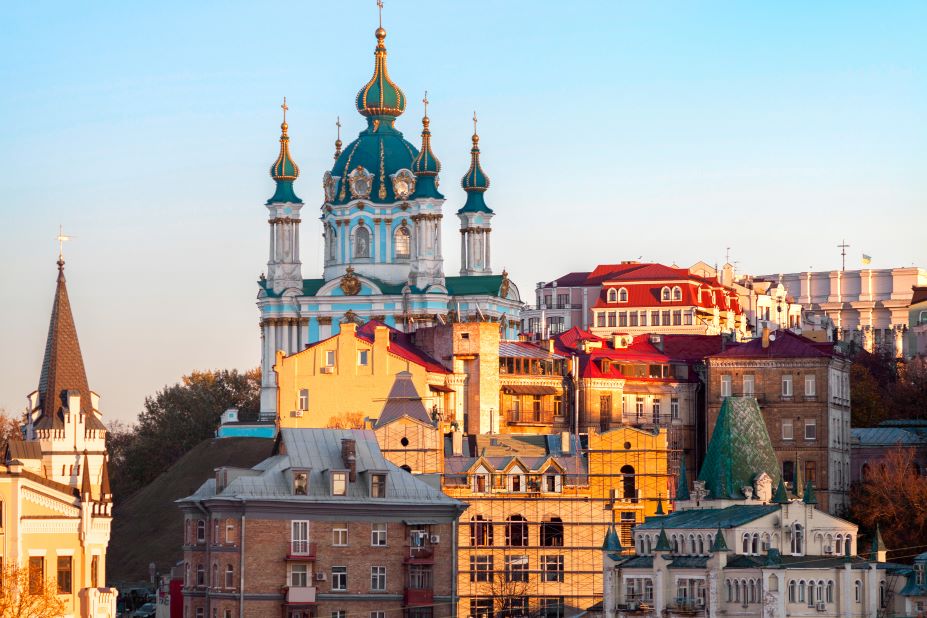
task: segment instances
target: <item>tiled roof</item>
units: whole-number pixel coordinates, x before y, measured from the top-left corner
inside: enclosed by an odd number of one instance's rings
[[[755,505],[738,504],[722,508],[690,509],[677,511],[665,516],[648,518],[644,523],[636,525],[635,530],[659,530],[662,526],[669,530],[682,529],[728,529],[737,527],[779,510],[780,505],[764,505],[759,503]]]
[[[413,344],[411,335],[403,332],[375,320],[371,320],[359,327],[356,333],[358,337],[368,342],[373,342],[376,328],[381,325],[389,330],[389,338],[388,351],[400,357],[420,365],[430,372],[437,373],[451,373],[448,369],[438,361]]]
[[[717,335],[671,334],[662,335],[664,353],[674,360],[690,362],[697,362],[702,361],[708,356],[721,352],[722,348],[727,349],[740,344],[735,342],[724,342],[723,336]]]
[[[412,381],[412,376],[410,372],[403,371],[396,374],[396,378],[382,410],[374,426],[375,429],[401,418],[406,417],[416,420],[428,425],[433,425],[432,420],[425,408],[421,398]]]
[[[767,348],[762,348],[762,338],[757,338],[713,355],[712,358],[747,358],[754,359],[777,358],[826,358],[833,355],[833,345],[828,343],[820,344],[785,329],[780,329],[771,335],[769,344]]]
[[[28,441],[12,439],[8,441],[5,460],[8,462],[14,460],[35,460],[42,459],[42,453],[39,441],[35,440],[28,440]]]

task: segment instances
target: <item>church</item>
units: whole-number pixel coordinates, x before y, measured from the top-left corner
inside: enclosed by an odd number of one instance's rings
[[[406,96],[390,77],[387,67],[386,32],[381,26],[375,31],[374,74],[355,96],[355,107],[368,124],[355,140],[343,147],[340,138],[335,142],[334,165],[322,175],[324,198],[319,211],[323,229],[324,267],[321,278],[303,279],[299,251],[302,202],[294,187],[300,171],[290,152],[285,101],[279,155],[269,171],[277,187],[268,202],[269,256],[266,274],[259,279],[258,301],[262,338],[262,373],[261,420],[275,419],[277,395],[273,366],[276,350],[291,354],[339,332],[341,323],[376,320],[404,332],[456,321],[498,322],[502,338],[516,338],[522,302],[518,290],[505,271],[494,275],[491,265],[491,223],[494,213],[484,200],[491,181],[480,165],[479,139],[475,113],[470,165],[460,181],[466,199],[456,213],[460,221],[461,268],[458,276],[445,276],[441,232],[445,197],[438,185],[442,165],[432,150],[426,99],[419,147],[406,140],[395,124],[406,108]]]

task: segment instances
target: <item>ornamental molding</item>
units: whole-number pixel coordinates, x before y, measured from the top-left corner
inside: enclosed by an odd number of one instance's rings
[[[612,390],[619,389],[623,390],[627,381],[623,378],[617,378],[609,379],[600,378],[596,379],[581,379],[581,386],[585,389],[600,389]]]
[[[358,166],[348,174],[348,181],[350,192],[353,198],[358,199],[368,199],[372,188],[374,175],[361,166]]]
[[[80,526],[80,520],[78,516],[73,518],[67,519],[50,518],[36,519],[21,518],[19,524],[19,531],[20,535],[33,533],[46,534],[74,534],[78,533]]]
[[[539,377],[526,378],[520,377],[511,377],[511,374],[502,374],[499,379],[500,387],[511,386],[549,386],[563,389],[563,379],[557,376]]]
[[[80,517],[80,512],[79,507],[66,503],[41,493],[36,492],[27,488],[23,488],[22,495],[25,500],[34,504],[62,514],[69,517]]]
[[[725,359],[714,359],[709,357],[707,360],[710,368],[764,368],[768,369],[779,368],[815,368],[826,367],[829,363],[831,359],[733,359],[729,360]]]

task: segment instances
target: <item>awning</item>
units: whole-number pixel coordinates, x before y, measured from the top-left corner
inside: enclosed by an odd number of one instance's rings
[[[438,392],[449,393],[455,392],[454,389],[441,385],[437,385],[429,384],[428,386],[430,390]]]
[[[548,386],[532,385],[503,385],[502,390],[505,394],[522,395],[552,395],[559,394],[560,390],[556,388]]]

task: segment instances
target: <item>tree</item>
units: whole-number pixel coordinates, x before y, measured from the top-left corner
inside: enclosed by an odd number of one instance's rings
[[[165,387],[147,399],[134,427],[127,428],[121,425],[110,425],[115,431],[109,436],[108,448],[111,461],[110,472],[115,503],[153,480],[198,443],[215,435],[221,414],[230,407],[239,408],[239,418],[244,421],[256,420],[259,410],[260,388],[260,369],[242,372],[236,370],[196,371],[182,378],[180,383]]]
[[[350,412],[340,416],[331,417],[327,423],[325,428],[334,429],[361,429],[365,428],[364,416],[358,412]]]
[[[17,418],[8,416],[5,409],[0,408],[0,454],[5,453],[9,440],[22,440],[21,423]]]
[[[2,580],[0,587],[0,618],[57,618],[65,614],[65,605],[58,596],[55,582],[46,578],[40,573],[30,573],[29,569],[21,568],[16,562],[9,562],[3,566],[0,576]]]
[[[914,449],[898,447],[889,451],[883,460],[869,463],[867,476],[851,489],[850,519],[857,522],[871,533],[878,525],[888,549],[927,546],[927,477],[920,475],[914,464]],[[870,546],[858,544],[858,554],[867,554]]]
[[[498,617],[517,617],[534,615],[537,608],[529,607],[529,600],[530,588],[528,580],[528,571],[510,571],[503,572],[497,572],[492,575],[490,580],[483,584],[482,596],[491,598],[493,603],[493,610],[492,615]]]

